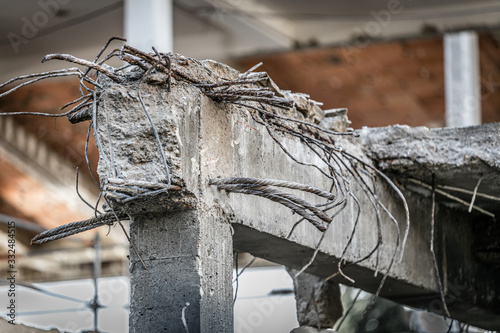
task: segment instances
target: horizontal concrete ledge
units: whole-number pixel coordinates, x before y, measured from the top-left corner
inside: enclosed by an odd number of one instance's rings
[[[301,269],[309,260],[313,256],[314,248],[309,247],[302,244],[290,241],[265,232],[261,232],[253,228],[246,226],[242,221],[241,223],[232,223],[234,231],[233,240],[233,245],[236,250],[240,252],[247,252],[251,253],[255,256],[262,258],[290,267],[297,269]],[[413,305],[413,299],[418,300],[418,305],[422,299],[434,299],[439,298],[439,294],[421,287],[416,286],[404,280],[389,277],[380,295],[390,299],[396,298],[408,305]],[[344,268],[344,273],[355,280],[354,285],[339,275],[333,278],[333,280],[343,284],[354,286],[375,294],[383,275],[380,273],[375,278],[373,270],[359,265]],[[312,265],[305,271],[311,274],[325,278],[337,272],[337,268],[338,258],[320,251]]]
[[[471,127],[430,129],[425,127],[417,127],[413,128],[399,125],[380,128],[365,128],[361,131],[364,145],[364,151],[377,165],[381,169],[398,175],[400,180],[413,178],[430,185],[434,174],[435,185],[457,187],[473,192],[480,179],[478,191],[483,194],[495,197],[499,200],[488,199],[484,196],[477,196],[474,201],[477,206],[500,215],[500,123],[491,123]],[[472,195],[451,190],[452,194],[470,202]],[[408,182],[409,185],[415,187],[415,183]]]

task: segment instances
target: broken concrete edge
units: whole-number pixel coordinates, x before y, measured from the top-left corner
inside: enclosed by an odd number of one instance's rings
[[[202,60],[187,57],[177,54],[171,54],[170,57],[173,66],[177,66],[191,77],[195,77],[204,83],[210,84],[219,83],[223,81],[229,81],[237,79],[239,75],[244,74],[227,65],[210,59]],[[269,76],[266,72],[252,72],[255,77],[262,77],[262,80],[258,82],[261,86],[266,87],[273,91],[279,96],[292,100],[296,111],[299,111],[302,116],[294,115],[299,118],[305,117],[302,119],[318,124],[325,116],[324,112],[320,107],[322,103],[312,100],[308,94],[297,92],[293,92],[285,90],[281,90],[273,80]],[[157,74],[147,81],[151,84],[164,84],[166,77],[162,74]],[[344,131],[346,130],[338,127],[337,131]]]
[[[439,218],[436,214],[436,245],[438,261],[449,307],[460,313],[457,319],[479,327],[494,329],[500,327],[498,312],[498,292],[500,286],[496,278],[500,264],[500,245],[498,241],[500,234],[497,220],[500,215],[500,149],[500,123],[492,123],[460,128],[441,128],[431,129],[424,127],[411,128],[399,125],[380,128],[362,128],[361,133],[365,153],[373,159],[375,164],[410,194],[414,193],[430,199],[434,187],[436,194],[437,214],[447,212],[445,217]],[[465,304],[456,304],[459,298],[464,298]],[[466,303],[476,305],[468,310]]]
[[[268,88],[278,94],[293,101],[293,107],[287,109],[273,108],[274,111],[285,116],[313,123],[318,123],[325,128],[338,132],[345,132],[348,128],[347,110],[343,109],[339,112],[332,113],[326,118],[318,103],[310,99],[309,95],[280,90],[268,75],[264,72],[252,73],[259,79],[255,84]],[[201,61],[173,53],[170,57],[173,68],[182,69],[184,75],[188,78],[194,78],[204,84],[214,84],[235,80],[242,74],[227,65],[210,60]],[[111,100],[119,101],[114,107],[127,110],[125,101],[132,103],[138,101],[137,86],[145,71],[133,66],[129,71],[124,74],[125,81],[118,83],[100,74],[100,81],[104,88],[97,104],[98,109]],[[168,167],[173,169],[171,182],[175,186],[180,187],[180,191],[170,191],[169,200],[164,200],[165,207],[173,210],[192,209],[196,204],[195,196],[200,191],[192,191],[185,184],[179,168],[181,164],[179,151],[171,151],[169,156]],[[97,138],[98,144],[102,141],[104,145],[108,145],[107,150],[111,149],[110,153],[100,152],[100,159],[99,168],[106,166],[107,170],[98,170],[105,188],[109,180],[118,179],[130,179],[138,181],[146,179],[153,184],[156,182],[165,183],[166,179],[157,175],[151,177],[147,176],[142,178],[137,174],[117,175],[115,171],[108,169],[114,158],[113,153],[117,148],[109,141],[109,127],[101,137],[101,139]],[[154,73],[145,78],[141,90],[152,91],[143,95],[150,96],[155,91],[144,87],[154,87],[159,86],[162,93],[162,98],[169,98],[170,92],[166,91],[167,76],[163,73]],[[185,81],[171,78],[172,87],[179,86],[182,91],[190,91],[192,95],[198,96],[199,89],[196,85]],[[182,122],[181,115],[177,114],[174,121],[170,121],[166,126],[172,128],[177,139],[180,135],[175,130]],[[134,206],[149,202],[152,197],[162,200],[164,196],[160,193],[151,197],[145,196],[134,201]],[[137,208],[130,210],[125,205],[115,202],[114,209],[134,212]],[[118,87],[120,96],[106,96],[111,87]],[[103,119],[98,122],[109,123],[110,119]],[[227,108],[221,104],[211,101],[220,107]],[[111,211],[106,202],[105,207],[106,211]],[[142,114],[143,110],[137,110],[137,114]],[[153,142],[153,149],[159,147]],[[136,124],[136,119],[129,123]],[[199,99],[196,103],[202,103]],[[168,146],[163,148],[169,150]],[[191,199],[186,201],[186,197]]]
[[[465,202],[470,203],[474,190],[478,191],[479,195],[475,196],[474,205],[494,214],[500,215],[500,156],[500,122],[461,128],[441,128],[431,129],[424,127],[411,127],[399,125],[379,128],[369,128],[365,127],[360,131],[363,142],[363,150],[375,163],[379,169],[394,175],[408,187],[424,193],[429,193],[428,189],[434,182],[438,190],[448,190],[452,195],[460,198]],[[466,205],[455,202],[455,206],[469,209]],[[460,193],[460,188],[469,192]],[[445,199],[451,204],[453,200]],[[482,214],[482,211],[474,210]]]
[[[264,131],[259,132],[258,127],[245,107],[216,103],[207,97],[193,84],[178,80],[173,83],[170,91],[150,85],[140,86],[145,106],[151,115],[165,148],[172,177],[172,184],[181,187],[181,191],[158,193],[154,196],[140,198],[124,204],[115,199],[110,200],[114,209],[131,215],[134,221],[144,221],[144,217],[184,211],[187,215],[194,210],[199,214],[209,214],[210,209],[221,209],[220,215],[227,217],[226,222],[236,222],[239,209],[235,206],[212,204],[225,201],[225,194],[208,185],[208,179],[212,177],[234,175],[247,176],[253,174],[259,177],[272,175],[278,179],[289,178],[281,167],[269,173],[267,163],[260,166],[248,162],[247,157],[259,163],[281,154],[279,160],[285,168],[290,168],[291,162]],[[96,137],[102,148],[98,171],[102,180],[122,179],[129,181],[130,185],[141,182],[165,182],[158,156],[158,147],[151,133],[151,128],[145,120],[144,109],[139,102],[137,91],[138,79],[129,82],[115,83],[108,79],[100,97]],[[283,208],[277,210],[272,206],[268,206],[281,217],[289,215],[288,210]],[[147,262],[150,254],[142,251],[142,241],[135,242]],[[131,230],[135,228],[134,234],[143,233],[142,229],[132,222]],[[302,114],[292,109],[286,111],[299,118]],[[293,146],[296,140],[291,136],[287,137],[288,144]],[[198,253],[199,263],[202,267],[205,255]],[[316,178],[314,184],[324,187],[321,178]],[[257,138],[248,135],[248,129],[259,134]],[[240,131],[234,129],[235,124],[242,124]],[[239,162],[234,163],[235,154],[240,155]],[[259,156],[259,149],[266,152],[266,156]],[[307,182],[316,175],[308,175]],[[139,300],[133,307],[141,306]],[[141,284],[141,278],[133,280]],[[313,160],[320,163],[318,157]],[[160,230],[154,235],[160,236]],[[344,111],[340,116],[346,116]],[[141,273],[134,272],[134,276]]]
[[[490,123],[475,126],[456,128],[443,128],[411,127],[404,125],[396,125],[385,127],[373,128],[363,127],[361,131],[365,150],[368,155],[379,162],[379,166],[384,169],[390,169],[390,167],[414,163],[434,164],[437,168],[444,166],[466,167],[468,164],[480,161],[497,171],[500,171],[500,153],[498,149],[500,145],[499,133],[500,123]]]

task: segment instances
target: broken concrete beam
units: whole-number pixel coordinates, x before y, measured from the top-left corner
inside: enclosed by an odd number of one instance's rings
[[[229,212],[223,211],[213,199],[214,187],[208,185],[208,179],[217,176],[237,174],[227,168],[227,162],[232,164],[234,149],[222,151],[211,146],[239,145],[226,135],[232,133],[232,125],[239,124],[242,136],[247,129],[249,115],[246,110],[215,103],[193,84],[173,80],[171,92],[165,88],[166,78],[159,73],[147,78],[138,95],[140,72],[131,71],[126,82],[118,84],[103,77],[106,87],[101,94],[95,127],[100,151],[99,174],[108,202],[115,211],[122,211],[131,216],[131,240],[137,246],[140,259],[131,248],[130,263],[132,293],[130,321],[131,332],[168,330],[175,331],[205,331],[232,332],[232,255],[233,251]],[[180,56],[172,56],[173,66],[182,69],[183,75],[207,84],[237,79],[239,73],[225,65],[211,61],[200,62]],[[133,196],[144,186],[157,189],[152,194]],[[254,73],[252,77],[264,84],[269,81],[266,73]],[[160,140],[159,144],[146,113],[149,113]],[[164,151],[168,168],[163,165],[160,144]],[[170,190],[164,191],[170,179]],[[296,111],[296,117],[304,117]],[[205,198],[210,191],[210,200]],[[141,259],[147,268],[142,267]]]
[[[235,249],[299,269],[309,261],[321,235],[313,226],[303,223],[297,227],[291,237],[286,237],[298,218],[285,209],[263,199],[231,193],[227,194],[207,191],[205,201],[214,195],[214,201],[232,216],[234,232],[233,241]],[[498,290],[495,274],[483,275],[479,270],[469,271],[464,268],[475,266],[474,256],[470,253],[459,259],[456,252],[460,243],[464,244],[465,252],[474,240],[463,236],[472,234],[470,216],[461,214],[440,204],[436,216],[436,221],[448,221],[436,227],[436,238],[440,239],[436,246],[441,269],[447,270],[445,276],[452,280],[445,283],[448,295],[452,302],[449,307],[453,317],[482,327],[496,327],[500,324],[494,298],[487,301],[484,295],[494,293]],[[229,120],[224,122],[223,140],[213,141],[205,147],[217,157],[217,169],[206,168],[207,176],[246,176],[297,181],[322,188],[327,181],[321,173],[296,164],[269,138],[260,126],[251,119],[239,118],[242,113],[238,111],[231,114],[232,124]],[[443,314],[442,308],[438,307],[440,296],[434,275],[430,245],[431,198],[412,192],[405,192],[410,209],[412,224],[402,263],[394,266],[381,293],[385,297],[401,303],[437,312]],[[337,217],[328,231],[315,262],[306,271],[321,277],[326,277],[337,272],[337,263],[353,229],[355,208],[354,203]],[[370,251],[376,243],[376,216],[368,200],[355,185],[353,190],[360,200],[363,209],[351,250],[347,252],[345,257],[348,262],[354,262]],[[381,271],[375,278],[376,264],[375,257],[345,269],[346,274],[355,280],[354,285],[372,293],[376,292],[382,277]],[[386,218],[382,226],[384,242],[379,268],[387,269],[397,239],[395,227]],[[399,221],[404,221],[401,200],[380,180],[374,183],[378,195]],[[324,164],[298,141],[283,135],[282,141],[289,152],[303,161],[319,165]],[[365,156],[361,149],[361,140],[337,138],[335,143],[361,159]],[[337,274],[333,281],[350,284],[347,280]],[[466,292],[456,290],[467,284]],[[208,119],[221,119],[212,114]],[[453,276],[461,276],[461,280],[453,280]],[[481,288],[476,282],[482,279]],[[474,299],[483,299],[477,303]]]
[[[171,92],[166,89],[164,76],[157,74],[140,87],[144,107],[137,93],[141,71],[130,72],[130,80],[119,84],[108,81],[100,98],[96,132],[101,153],[99,173],[104,189],[117,178],[128,181],[131,186],[120,192],[106,191],[111,206],[132,216],[132,239],[151,273],[142,268],[136,256],[131,254],[132,301],[131,306],[131,329],[156,330],[162,327],[178,331],[188,330],[232,331],[232,308],[230,267],[232,250],[246,252],[299,270],[311,259],[323,233],[309,223],[302,222],[288,235],[299,218],[290,209],[265,198],[221,191],[209,184],[211,178],[248,177],[296,182],[328,190],[333,181],[325,176],[326,165],[323,158],[297,137],[285,131],[270,133],[252,108],[211,100],[197,85],[179,79],[172,82]],[[360,217],[356,224],[357,202],[350,199],[325,233],[316,258],[306,271],[323,278],[338,272],[337,264],[342,255],[347,263],[357,263],[343,269],[350,280],[338,274],[331,281],[345,283],[375,293],[394,255],[399,255],[405,222],[402,201],[387,182],[371,171],[372,162],[362,150],[362,139],[333,136],[328,144],[337,152],[348,152],[352,157],[338,171],[338,177],[350,181],[352,194],[359,199]],[[500,327],[496,310],[498,285],[490,271],[468,270],[476,264],[471,253],[459,258],[451,248],[461,244],[472,245],[470,217],[439,205],[435,221],[448,221],[437,225],[436,237],[439,241],[436,247],[443,276],[460,276],[459,282],[467,285],[465,293],[450,294],[451,283],[445,282],[446,293],[455,297],[449,306],[453,317],[478,326],[492,329]],[[406,192],[412,223],[402,262],[392,266],[381,295],[405,304],[443,313],[435,306],[439,300],[439,291],[433,275],[432,257],[429,249],[430,199],[414,192]],[[183,69],[185,75],[208,84],[234,80],[240,74],[223,65],[172,56],[173,68]],[[168,181],[158,143],[144,109],[149,111],[166,157],[172,188],[139,197],[130,196],[137,182],[166,185]],[[293,108],[267,108],[273,114],[307,120],[301,111]],[[376,209],[379,205],[374,198],[366,195],[367,188],[374,192],[399,224],[400,234],[391,218]],[[311,193],[293,193],[313,204],[325,204]],[[358,263],[377,246],[379,215],[382,245],[372,256]],[[349,169],[357,169],[365,185],[357,185]],[[356,231],[348,249],[343,253],[356,226]],[[294,124],[293,130],[302,130],[303,124]],[[234,231],[231,243],[229,221]],[[174,307],[163,303],[176,302]]]
[[[441,275],[450,309],[458,308],[460,313],[459,319],[485,328],[498,329],[500,322],[500,304],[498,272],[500,265],[500,228],[496,220],[500,212],[500,124],[494,123],[460,128],[429,129],[424,127],[393,126],[381,128],[363,128],[364,151],[375,161],[379,168],[390,174],[407,189],[407,193],[418,193],[429,199],[434,184],[438,206],[436,218],[437,228],[436,233]]]
[[[475,197],[475,205],[495,213],[500,213],[500,199],[494,200],[487,198],[483,195],[500,198],[500,190],[500,123],[491,123],[472,127],[431,129],[424,127],[413,128],[399,125],[380,128],[365,128],[361,131],[364,142],[364,150],[370,158],[374,160],[380,169],[398,175],[400,180],[411,178],[431,185],[433,176],[435,184],[441,188],[446,187],[458,187],[470,191],[466,194],[456,191],[450,192],[469,202],[472,197],[472,193],[479,182],[479,189],[480,195]],[[418,183],[407,182],[408,186],[419,187]]]

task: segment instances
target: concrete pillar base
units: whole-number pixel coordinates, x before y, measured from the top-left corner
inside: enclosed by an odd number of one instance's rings
[[[229,224],[203,214],[198,211],[189,210],[159,214],[134,215],[131,225],[132,242],[141,245],[139,249],[141,257],[147,267],[146,271],[133,250],[130,251],[131,301],[130,332],[232,332],[233,305],[231,301],[232,297],[232,240]]]

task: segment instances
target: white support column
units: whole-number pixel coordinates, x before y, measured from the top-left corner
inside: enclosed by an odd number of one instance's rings
[[[173,15],[172,0],[125,0],[124,5],[125,10],[124,25],[125,37],[127,38],[128,44],[144,51],[150,51],[153,45],[159,52],[169,52],[173,51]]]
[[[481,124],[481,103],[478,41],[477,34],[472,31],[464,31],[462,32],[445,34],[444,39],[444,51],[446,114],[446,126],[451,127],[461,127]]]

